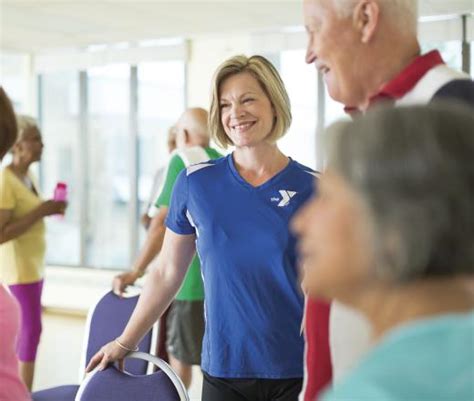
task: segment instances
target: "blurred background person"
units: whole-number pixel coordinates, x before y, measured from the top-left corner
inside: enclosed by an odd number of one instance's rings
[[[329,130],[329,152],[328,167],[320,182],[320,196],[312,199],[294,220],[293,226],[300,239],[300,251],[305,272],[304,284],[313,296],[337,300],[352,307],[365,315],[373,326],[371,351],[322,398],[326,401],[347,400],[469,400],[473,398],[474,350],[472,343],[474,332],[474,291],[468,286],[474,277],[474,213],[474,170],[471,165],[474,146],[472,109],[442,106],[382,109],[352,122],[340,123]]]
[[[43,145],[41,135],[35,120],[26,116],[20,116],[17,121],[18,131],[18,138],[12,149],[12,162],[0,171],[1,192],[0,205],[0,281],[8,285],[12,293],[19,302],[21,309],[21,327],[17,350],[20,361],[20,367],[21,375],[28,389],[31,390],[33,381],[36,355],[41,333],[41,296],[43,285],[44,258],[46,246],[44,217],[64,213],[67,203],[50,200],[45,201],[41,199],[35,179],[30,170],[30,164],[40,161],[43,149]]]
[[[19,375],[19,371],[18,358],[16,354],[16,344],[20,327],[20,309],[16,300],[11,294],[7,286],[6,287],[0,279],[0,392],[0,399],[6,401],[26,401],[31,400],[25,385]],[[17,139],[17,128],[16,119],[11,102],[2,87],[0,87],[0,163],[5,155]],[[2,203],[4,183],[0,175],[0,204]],[[0,261],[2,251],[0,246]],[[1,264],[0,270],[4,267]]]
[[[150,224],[152,219],[157,212],[157,210],[155,206],[155,202],[159,194],[165,178],[166,167],[160,167],[156,172],[153,179],[152,187],[150,192],[149,199],[145,211],[142,216],[141,221],[143,227],[148,230]],[[168,153],[171,154],[176,148],[176,129],[174,126],[169,128],[168,133],[167,141]]]
[[[156,211],[149,229],[147,239],[131,271],[118,275],[114,278],[113,287],[116,293],[121,294],[128,285],[132,285],[139,277],[143,276],[148,266],[161,250],[166,227],[165,222],[167,217],[172,193],[177,177],[181,171],[193,164],[222,157],[222,155],[209,146],[208,114],[206,110],[199,108],[190,108],[181,115],[174,128],[176,142],[178,149],[173,153],[166,170],[164,183],[159,194],[153,205]],[[160,330],[166,329],[166,349],[170,363],[188,389],[192,379],[192,365],[200,365],[201,359],[202,340],[204,332],[204,311],[203,307],[204,293],[199,258],[195,254],[179,291],[176,296],[163,325],[163,318],[160,322]]]
[[[137,306],[125,330],[116,340],[105,345],[90,361],[88,372],[97,366],[102,370],[111,362],[121,359],[133,348],[170,303],[180,287],[190,262],[197,248],[201,260],[204,285],[206,322],[201,365],[204,375],[202,397],[204,401],[265,400],[296,401],[302,385],[304,341],[300,334],[304,303],[297,272],[295,241],[289,230],[289,220],[314,191],[314,172],[283,154],[276,143],[287,131],[291,123],[290,102],[284,85],[275,67],[262,56],[236,56],[227,60],[218,67],[212,85],[210,124],[211,136],[223,147],[234,146],[235,150],[226,157],[191,166],[177,177],[166,222],[167,228],[160,257],[155,268],[150,274]]]

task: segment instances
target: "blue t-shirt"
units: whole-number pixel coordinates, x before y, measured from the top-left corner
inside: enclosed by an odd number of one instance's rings
[[[240,176],[233,162],[233,156],[223,158],[191,166],[181,173],[176,182],[166,222],[167,227],[178,234],[197,234],[197,251],[200,258],[205,290],[205,309],[206,327],[202,349],[202,369],[211,376],[229,378],[266,378],[277,379],[302,377],[304,344],[300,329],[303,312],[303,299],[298,280],[295,249],[295,239],[289,231],[289,220],[314,191],[314,172],[291,159],[286,168],[268,181],[257,187],[253,187]]]
[[[474,312],[472,313],[445,315],[440,317],[423,320],[405,325],[393,330],[344,378],[322,397],[322,401],[474,401]]]

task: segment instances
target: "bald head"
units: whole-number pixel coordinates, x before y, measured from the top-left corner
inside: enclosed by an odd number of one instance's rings
[[[177,136],[177,140],[176,138],[178,148],[193,146],[198,146],[207,147],[209,144],[208,119],[208,113],[205,109],[199,108],[189,108],[181,115],[176,124]]]

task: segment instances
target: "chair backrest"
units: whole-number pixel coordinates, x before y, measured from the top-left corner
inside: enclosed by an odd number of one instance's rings
[[[152,355],[139,352],[134,352],[127,355],[126,359],[136,359],[152,363],[161,370],[147,375],[135,375],[118,370],[115,366],[111,366],[101,372],[97,368],[87,376],[80,386],[76,396],[75,401],[128,401],[132,400],[149,401],[189,401],[189,397],[183,384],[177,375],[166,362]]]
[[[84,375],[84,370],[90,360],[100,349],[103,345],[115,339],[121,334],[127,323],[138,301],[139,295],[135,295],[120,297],[116,295],[113,291],[109,291],[98,300],[94,307],[89,311],[86,326],[83,350],[83,354],[81,360],[80,382]],[[139,351],[153,354],[155,353],[157,337],[157,324],[146,335],[138,345]],[[126,368],[130,373],[139,375],[148,373],[152,367],[146,360],[133,359],[129,361]]]

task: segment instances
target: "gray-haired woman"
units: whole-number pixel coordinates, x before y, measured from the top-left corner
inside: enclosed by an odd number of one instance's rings
[[[293,227],[301,237],[300,248],[305,268],[305,285],[313,295],[338,300],[363,312],[372,324],[375,344],[372,349],[353,370],[322,398],[326,401],[350,399],[365,400],[474,400],[474,293],[472,284],[474,280],[474,120],[472,110],[443,105],[434,106],[379,110],[353,122],[342,123],[330,129],[330,146],[328,167],[319,185],[319,196],[310,201],[294,220]]]
[[[43,219],[47,216],[65,212],[66,203],[52,200],[43,201],[36,186],[35,181],[30,172],[30,165],[41,159],[43,144],[40,132],[35,120],[30,117],[22,116],[17,119],[18,137],[12,149],[12,162],[0,170],[0,282],[8,285],[11,292],[17,298],[22,314],[20,334],[18,340],[17,351],[20,361],[20,369],[23,380],[30,391],[32,387],[35,365],[36,355],[41,333],[41,295],[42,291],[45,247],[45,227]]]

